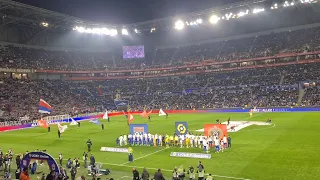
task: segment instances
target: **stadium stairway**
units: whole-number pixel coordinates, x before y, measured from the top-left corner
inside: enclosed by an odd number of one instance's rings
[[[92,96],[94,95],[89,91],[88,87],[86,90],[88,94],[90,94]]]
[[[300,85],[299,88],[298,100],[297,104],[300,105],[304,96],[306,93],[307,89],[304,89],[303,86]]]
[[[279,80],[279,85],[282,85],[284,80],[284,75],[281,75],[280,82]]]
[[[180,48],[177,48],[170,61],[169,65],[171,65],[173,60],[174,60],[175,55],[179,52]]]

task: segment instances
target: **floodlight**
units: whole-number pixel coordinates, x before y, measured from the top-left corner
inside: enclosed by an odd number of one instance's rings
[[[116,29],[111,29],[110,32],[110,36],[116,36],[118,33]]]
[[[263,8],[259,8],[261,9],[255,9],[251,12],[254,14],[265,11],[265,9]]]
[[[212,15],[209,20],[210,23],[213,24],[217,24],[220,19],[221,18],[215,15]]]
[[[122,29],[122,35],[128,35],[129,34],[127,30],[128,29]]]
[[[136,29],[133,30],[135,31],[133,32],[138,33],[138,30]]]
[[[48,27],[49,24],[47,22],[43,22],[40,24],[44,27]]]
[[[198,19],[195,21],[199,24],[202,24],[203,20],[202,22],[202,19]]]
[[[110,35],[110,33],[109,29],[105,28],[102,28],[101,30],[101,34],[106,35]]]
[[[76,27],[76,30],[81,33],[84,33],[85,32],[85,28],[83,27]]]
[[[184,22],[180,20],[179,20],[175,22],[175,27],[174,28],[178,30],[182,30],[184,27]]]

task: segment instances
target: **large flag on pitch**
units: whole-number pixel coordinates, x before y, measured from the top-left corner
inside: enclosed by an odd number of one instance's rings
[[[99,119],[95,119],[90,121],[89,122],[99,125],[101,123],[97,120]]]
[[[219,139],[223,138],[225,135],[227,138],[228,134],[227,129],[227,125],[225,124],[205,124],[204,127],[204,135],[207,136],[212,136],[217,135]]]
[[[166,116],[166,114],[162,109],[162,107],[159,111],[159,116]]]
[[[48,123],[44,120],[38,120],[37,122],[39,127],[46,128],[48,128]]]
[[[39,108],[39,113],[45,113],[50,114],[51,113],[51,109],[52,109],[51,105],[50,105],[45,101],[42,99],[40,99]]]
[[[188,132],[188,123],[186,122],[175,122],[175,127],[177,136],[178,135],[186,135]]]
[[[108,113],[107,109],[104,115],[103,114],[103,119],[108,119]]]
[[[134,119],[133,115],[132,114],[128,114],[128,124],[132,124],[131,123]]]
[[[78,124],[72,117],[71,119],[70,117],[71,121],[70,125],[77,125]]]
[[[68,128],[67,125],[63,125],[63,126],[59,124],[61,123],[57,123],[59,131],[61,132],[59,133],[62,133]]]
[[[145,118],[147,118],[149,114],[145,111],[147,110],[145,110],[139,115]]]

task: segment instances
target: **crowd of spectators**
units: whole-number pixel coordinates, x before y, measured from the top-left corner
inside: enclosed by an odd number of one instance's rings
[[[10,120],[24,120],[20,117],[27,117],[31,120],[39,118],[38,108],[39,98],[45,99],[53,108],[52,115],[70,114],[75,115],[79,113],[109,109],[115,109],[113,99],[121,99],[130,100],[130,109],[139,110],[146,108],[153,109],[162,108],[179,109],[237,107],[250,107],[293,106],[297,105],[306,106],[319,106],[319,90],[317,86],[305,89],[305,95],[300,93],[300,85],[305,81],[311,82],[319,80],[320,74],[320,62],[315,62],[308,64],[301,64],[253,69],[241,69],[230,71],[218,71],[204,74],[146,79],[132,79],[78,82],[72,82],[57,80],[35,80],[7,78],[0,80],[0,126],[16,123]],[[230,40],[165,49],[158,49],[155,55],[153,65],[148,66],[142,61],[127,61],[112,53],[68,51],[55,51],[8,45],[0,46],[0,68],[25,68],[63,70],[75,70],[149,68],[149,67],[162,66],[182,65],[188,63],[198,63],[205,60],[225,61],[274,55],[278,53],[318,51],[320,46],[320,27],[312,28]],[[318,58],[319,55],[312,55],[312,59]],[[295,57],[286,61],[297,61]],[[178,69],[180,73],[187,69]],[[26,122],[17,122],[21,124]]]
[[[287,52],[303,52],[316,51],[320,49],[320,26],[313,28],[303,29],[292,31],[288,31],[250,37],[203,43],[177,47],[163,48],[155,50],[153,59],[128,60],[123,59],[120,52],[87,52],[71,50],[67,51],[42,49],[38,49],[30,47],[18,47],[10,45],[5,45],[0,47],[0,67],[17,68],[48,69],[55,70],[95,70],[118,69],[138,69],[150,67],[161,67],[174,66],[195,63],[199,63],[205,60],[225,61],[246,59],[260,57],[264,57]]]
[[[170,109],[216,108],[237,107],[263,107],[286,106],[297,106],[299,97],[299,90],[304,81],[319,81],[319,75],[320,63],[313,63],[311,64],[305,64],[245,70],[225,71],[208,74],[203,74],[192,76],[174,77],[170,77],[158,79],[148,79],[116,80],[85,82],[72,82],[56,80],[29,80],[7,79],[1,80],[1,96],[0,94],[1,120],[3,125],[4,121],[8,124],[10,119],[16,120],[26,116],[33,120],[40,117],[38,111],[40,98],[44,99],[53,106],[52,115],[73,114],[94,111],[102,111],[105,109],[115,109],[114,103],[114,99],[118,99],[129,100],[131,110],[141,110],[145,108],[154,109],[164,108]],[[300,103],[303,106],[319,106],[319,87],[316,86],[305,89],[305,94]]]

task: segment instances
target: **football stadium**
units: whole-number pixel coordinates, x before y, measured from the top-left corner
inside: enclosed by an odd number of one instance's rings
[[[199,6],[180,13],[177,1],[168,2],[164,1],[156,5],[146,4],[152,11],[161,11],[162,15],[147,16],[147,11],[136,12],[143,20],[122,21],[114,23],[111,16],[102,20],[91,16],[86,18],[73,16],[80,4],[72,10],[61,5],[50,8],[50,2],[46,6],[22,1],[0,0],[0,79],[0,179],[40,180],[93,179],[124,180],[128,179],[157,180],[171,179],[176,180],[316,180],[320,179],[319,136],[320,132],[320,4],[315,0],[285,1],[281,0],[237,1],[210,5],[200,1],[194,4],[186,0],[181,6]],[[135,10],[117,3],[117,8],[130,13]],[[174,14],[168,11],[169,5]],[[136,6],[143,1],[138,0]]]

